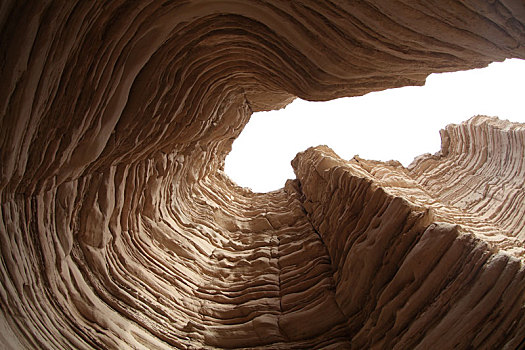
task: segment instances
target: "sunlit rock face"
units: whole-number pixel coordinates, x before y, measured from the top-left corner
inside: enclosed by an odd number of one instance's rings
[[[436,155],[422,155],[408,169],[395,162],[384,163],[360,159],[342,160],[326,147],[310,148],[292,160],[297,177],[275,193],[255,194],[232,183],[222,171],[226,154],[253,112],[280,108],[296,97],[311,100],[326,100],[407,85],[422,85],[429,73],[470,69],[512,57],[525,58],[525,7],[521,1],[360,1],[110,1],[9,1],[0,3],[0,206],[0,342],[5,349],[74,349],[257,348],[265,349],[314,348],[440,348],[522,348],[525,344],[525,190],[525,126],[480,116],[442,131],[443,149]]]

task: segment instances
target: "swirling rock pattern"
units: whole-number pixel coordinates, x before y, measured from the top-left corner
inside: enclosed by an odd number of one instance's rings
[[[525,126],[480,116],[442,131],[443,146],[440,154],[420,156],[407,170],[396,162],[382,163],[360,159],[342,160],[326,147],[310,148],[292,161],[298,179],[288,181],[282,190],[260,195],[234,185],[222,171],[226,154],[253,112],[280,108],[295,98],[325,100],[407,85],[422,85],[429,73],[476,68],[511,57],[525,58],[525,6],[518,0],[494,1],[208,1],[6,1],[0,3],[0,205],[0,340],[4,348],[88,349],[243,348],[289,349],[294,348],[500,348],[515,349],[525,347],[525,237],[524,172]]]

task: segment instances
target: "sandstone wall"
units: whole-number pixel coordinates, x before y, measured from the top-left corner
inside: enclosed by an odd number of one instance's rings
[[[273,193],[255,194],[234,185],[222,172],[225,156],[254,111],[281,108],[296,97],[312,100],[326,100],[407,85],[422,85],[429,73],[476,68],[510,57],[525,58],[525,7],[521,1],[280,1],[10,1],[0,3],[0,307],[0,341],[7,349],[244,348],[519,348],[525,345],[524,288],[524,126],[480,116],[442,131],[443,147],[439,155],[423,155],[407,170],[395,162],[383,163],[358,159],[343,161],[326,147],[311,148],[292,161],[298,178]]]

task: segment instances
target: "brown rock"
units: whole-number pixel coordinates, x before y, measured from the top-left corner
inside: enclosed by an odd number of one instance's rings
[[[481,116],[442,131],[443,146],[440,154],[420,156],[407,170],[395,162],[384,163],[360,159],[342,160],[325,146],[312,148],[298,155],[293,162],[297,177],[280,190],[264,194],[254,194],[233,184],[222,171],[226,154],[254,111],[281,108],[295,98],[326,100],[407,85],[423,85],[427,74],[476,68],[511,57],[525,58],[525,8],[520,1],[481,2],[379,1],[357,2],[303,1],[138,1],[6,1],[0,4],[0,306],[0,343],[7,349],[244,348],[399,348],[522,348],[525,343],[525,281],[524,126]]]

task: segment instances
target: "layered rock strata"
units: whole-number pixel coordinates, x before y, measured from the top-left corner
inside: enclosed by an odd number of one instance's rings
[[[358,159],[343,161],[326,147],[311,148],[292,161],[297,177],[278,191],[259,195],[236,186],[222,173],[224,158],[253,111],[281,108],[296,97],[312,100],[325,100],[406,85],[423,85],[427,74],[480,67],[510,57],[525,58],[525,6],[519,1],[361,1],[142,1],[5,1],[0,4],[0,199],[0,341],[5,348],[85,349],[244,348],[501,348],[516,349],[525,346],[524,269],[524,126],[481,116],[443,131],[441,153],[421,156],[407,170],[395,162],[383,163]]]
[[[515,224],[524,218],[523,201],[519,199],[524,195],[523,154],[525,147],[525,125],[502,122],[497,119],[479,116],[461,125],[450,125],[443,132],[443,148],[439,154],[421,156],[408,170],[396,162],[384,163],[355,158],[350,161],[341,160],[327,147],[312,148],[298,155],[293,162],[301,187],[303,205],[312,224],[326,245],[333,267],[337,303],[347,319],[352,337],[352,347],[361,348],[470,348],[521,348],[525,337],[524,301],[525,273],[523,262],[525,247],[520,237],[524,225]]]

